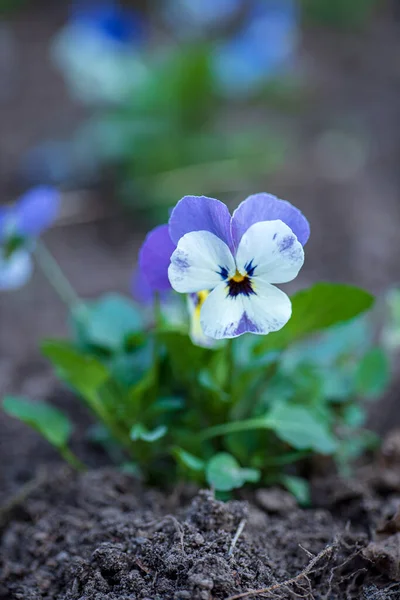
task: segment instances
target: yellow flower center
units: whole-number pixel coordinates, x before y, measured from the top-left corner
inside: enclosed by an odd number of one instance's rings
[[[240,283],[244,281],[246,277],[247,276],[243,275],[236,270],[236,271],[235,275],[229,280],[233,281],[237,283]]]

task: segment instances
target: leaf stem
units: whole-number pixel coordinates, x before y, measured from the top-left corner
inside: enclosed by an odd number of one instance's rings
[[[66,446],[58,447],[60,453],[69,465],[75,469],[80,472],[86,471],[87,469],[86,465]]]
[[[78,295],[66,277],[55,259],[41,240],[38,240],[33,251],[38,264],[50,284],[55,290],[63,302],[72,310],[82,305],[82,302]]]
[[[228,423],[225,423],[211,427],[202,432],[199,437],[202,441],[211,438],[240,432],[258,429],[270,429],[272,425],[271,421],[266,417],[260,417],[241,421],[236,421]]]
[[[231,398],[233,389],[233,383],[235,371],[235,367],[234,344],[234,339],[228,339],[226,345],[227,367],[228,376],[227,381],[227,392]]]

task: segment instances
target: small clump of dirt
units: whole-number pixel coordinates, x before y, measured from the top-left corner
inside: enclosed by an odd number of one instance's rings
[[[253,501],[218,502],[211,491],[200,491],[190,498],[188,490],[168,496],[157,491],[143,488],[130,476],[113,469],[101,469],[78,475],[58,466],[3,511],[0,569],[0,599],[6,600],[224,600],[246,594],[246,598],[338,600],[383,600],[400,598],[399,550],[399,515],[400,496],[396,491],[382,496],[371,483],[370,473],[364,484],[324,483],[325,488],[320,494],[322,508],[302,509],[292,504],[285,510],[276,511],[278,490],[274,490],[274,502],[259,490]],[[282,506],[288,500],[282,491]]]

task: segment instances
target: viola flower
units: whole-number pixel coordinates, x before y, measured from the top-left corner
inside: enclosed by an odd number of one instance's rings
[[[295,0],[254,0],[250,8],[248,15],[240,29],[230,38],[218,44],[213,53],[213,67],[217,83],[222,93],[230,95],[234,94],[243,96],[257,91],[269,80],[279,75],[288,68],[295,55],[298,46],[299,30],[299,8]]]
[[[291,303],[286,294],[272,285],[291,281],[296,277],[304,261],[303,245],[307,242],[310,230],[308,222],[301,212],[289,203],[264,193],[251,196],[241,203],[231,216],[227,207],[220,201],[208,197],[185,196],[172,211],[168,225],[159,226],[147,236],[139,255],[140,268],[153,290],[165,290],[171,287],[179,293],[194,294],[209,292],[203,299],[200,309],[200,323],[204,335],[214,339],[233,338],[248,332],[262,335],[281,329],[291,317]]]
[[[115,104],[125,100],[130,94],[132,87],[147,77],[147,69],[137,54],[137,50],[142,46],[147,36],[147,27],[144,20],[139,13],[122,7],[115,0],[78,0],[73,5],[70,20],[55,38],[52,50],[54,60],[63,73],[72,92],[80,101],[90,104]]]
[[[160,295],[162,313],[167,315],[168,321],[183,324],[187,319],[186,315],[182,315],[182,304],[176,302],[176,298],[171,294],[173,290],[168,277],[168,269],[170,262],[170,258],[176,247],[170,238],[168,225],[161,225],[149,232],[141,248],[139,255],[139,268],[134,274],[132,288],[134,298],[143,303],[149,303],[153,301],[155,292]],[[215,346],[215,341],[204,335],[200,323],[200,310],[209,291],[202,291],[187,295],[187,306],[189,318],[189,335],[194,344],[209,348]]]
[[[24,195],[12,206],[0,208],[0,290],[8,290],[20,288],[28,281],[33,269],[31,255],[35,241],[45,230],[51,226],[57,216],[60,200],[59,193],[52,187],[40,186],[30,190]]]

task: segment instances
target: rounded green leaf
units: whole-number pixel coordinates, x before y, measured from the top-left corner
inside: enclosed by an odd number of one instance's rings
[[[241,487],[247,482],[256,482],[260,479],[260,474],[259,470],[242,468],[235,458],[231,455],[227,453],[218,453],[207,463],[206,470],[206,475],[207,481],[211,487],[218,491],[229,491]]]
[[[299,450],[310,449],[323,454],[330,454],[334,453],[337,447],[337,442],[326,425],[313,414],[312,410],[304,407],[290,405],[286,403],[279,403],[268,413],[267,418],[268,427],[272,429],[278,438]]]
[[[86,321],[84,324],[86,336],[91,343],[95,345],[105,347],[114,351],[121,349],[129,336],[138,332],[143,328],[142,319],[140,313],[132,301],[118,294],[107,294],[89,305]]]

